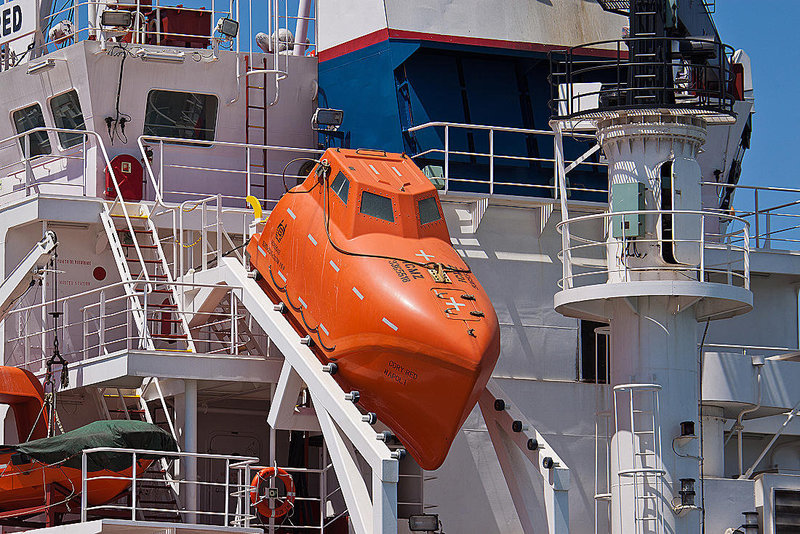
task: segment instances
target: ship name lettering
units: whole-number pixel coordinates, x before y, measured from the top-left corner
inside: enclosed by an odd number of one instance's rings
[[[392,260],[388,262],[392,268],[395,272],[400,280],[405,283],[409,282],[411,279],[397,260]]]
[[[409,263],[405,263],[404,265],[413,279],[424,279],[424,278],[420,271],[418,267],[413,264]]]

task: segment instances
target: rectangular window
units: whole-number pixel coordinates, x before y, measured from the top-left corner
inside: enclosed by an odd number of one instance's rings
[[[429,197],[418,201],[418,207],[420,222],[422,225],[438,221],[442,218],[435,197]]]
[[[339,172],[330,187],[339,197],[343,202],[346,206],[348,200],[349,190],[349,181],[345,175],[341,172]]]
[[[85,130],[85,123],[77,93],[74,89],[66,93],[53,97],[50,101],[50,105],[52,112],[55,126],[58,128],[76,130]],[[58,132],[59,141],[62,147],[66,149],[83,143],[84,136],[80,134],[70,133]]]
[[[584,382],[599,383],[609,383],[609,375],[610,334],[608,324],[585,320],[580,320],[579,349],[580,356],[579,367],[579,379]]]
[[[206,141],[213,141],[215,137],[215,131],[218,102],[217,96],[173,91],[151,90],[148,95],[143,135]]]
[[[361,206],[360,210],[362,214],[368,215],[388,222],[394,222],[392,202],[390,198],[364,191],[361,198]]]
[[[36,128],[45,127],[45,123],[41,107],[38,103],[13,112],[12,116],[17,135]],[[37,156],[51,153],[51,147],[47,131],[39,131],[26,136],[30,139],[30,147],[29,156]],[[20,142],[24,155],[25,149],[26,137],[21,137]]]

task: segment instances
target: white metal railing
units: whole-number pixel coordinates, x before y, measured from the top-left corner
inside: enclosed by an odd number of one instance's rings
[[[162,295],[152,291],[153,284],[143,281],[117,283],[57,299],[57,308],[62,312],[59,334],[61,354],[71,363],[126,350],[144,350],[150,341],[163,350],[169,350],[173,338],[169,336],[181,315],[190,323],[195,316],[202,318],[201,322],[192,328],[192,338],[199,353],[212,354],[242,355],[246,351],[241,347],[258,347],[259,356],[266,355],[268,340],[256,329],[240,328],[239,324],[250,319],[246,309],[239,304],[240,287],[226,286],[230,291],[217,310],[200,312],[183,308],[177,309],[160,307]],[[47,312],[52,310],[56,304],[53,300],[17,308],[7,315],[6,362],[36,372],[40,371],[49,357],[54,330],[47,320]],[[125,293],[125,286],[133,286],[142,292],[141,305],[146,321],[146,330],[142,335],[135,324],[133,298]],[[175,282],[179,292],[218,286]]]
[[[199,522],[221,526],[243,525],[248,526],[254,517],[249,498],[249,474],[252,466],[258,462],[257,458],[240,456],[182,452],[167,452],[125,448],[99,447],[83,450],[81,457],[81,521],[86,523],[90,514],[97,515],[106,512],[128,512],[132,521],[142,520],[149,514],[178,514],[182,523],[194,523]],[[219,508],[201,509],[188,503],[176,503],[168,499],[160,506],[151,499],[142,504],[141,492],[159,487],[180,497],[191,492],[196,495],[204,491],[210,493],[221,490],[224,501]],[[100,481],[117,481],[130,485],[127,494],[131,497],[128,505],[118,499],[107,504],[90,505],[88,501],[88,491],[93,483]],[[131,455],[130,474],[117,473],[105,475],[94,475],[88,471],[88,459],[95,454]],[[187,470],[179,468],[179,464],[200,460],[207,463],[208,473],[214,472],[217,466],[224,468],[224,482],[209,476],[205,479],[191,480],[180,476]],[[161,473],[156,473],[157,477],[145,476],[151,473],[150,466],[162,466],[160,462],[151,461],[154,456],[173,460],[171,464],[174,471],[168,479]]]
[[[317,512],[302,522],[296,517],[297,513],[287,515],[287,517],[264,521],[262,526],[266,528],[266,533],[273,534],[277,531],[323,532],[348,512],[341,494],[341,487],[336,482],[333,466],[328,460],[326,448],[322,447],[322,468],[292,467],[280,467],[292,477],[306,477],[305,486],[308,490],[306,496],[296,496],[294,500],[294,509],[304,505],[317,508]],[[238,471],[243,471],[247,468],[249,472],[256,473],[268,466],[260,465],[238,466]],[[247,488],[248,495],[255,492],[256,488]],[[261,521],[251,522],[248,526],[261,524]],[[249,475],[241,474],[246,480],[250,480]],[[242,520],[236,526],[246,526]]]
[[[731,204],[735,203],[739,208],[730,207],[726,210],[718,210],[748,220],[753,231],[752,240],[756,249],[772,249],[795,250],[800,248],[800,189],[794,188],[755,186],[738,184],[730,185],[712,182],[701,182],[703,188],[714,192],[720,202],[724,200]]]
[[[219,190],[199,191],[181,191],[170,174],[170,170],[179,170],[184,180],[187,174],[196,173],[200,176],[239,176],[241,189],[237,194],[222,195],[222,199],[227,201],[228,205],[238,202],[240,206],[243,198],[252,194],[268,206],[276,204],[285,191],[283,178],[298,180],[305,176],[279,173],[290,160],[307,157],[314,159],[323,153],[319,150],[307,148],[263,145],[218,141],[202,141],[152,136],[139,136],[138,143],[145,165],[146,176],[157,202],[180,202],[205,198],[217,194]],[[209,147],[215,147],[221,150],[229,149],[229,159],[240,162],[243,168],[230,168],[199,165],[192,161],[192,148],[202,150]],[[262,184],[255,183],[259,177],[263,180]],[[180,152],[171,155],[170,151]]]
[[[499,186],[522,188],[524,195],[557,198],[558,190],[556,174],[556,158],[534,157],[527,154],[512,154],[501,151],[496,145],[497,134],[525,136],[524,138],[531,136],[554,139],[555,133],[551,130],[544,130],[445,122],[430,122],[409,128],[407,132],[412,134],[426,130],[443,129],[443,146],[426,148],[412,156],[413,160],[422,158],[441,160],[443,165],[443,176],[439,177],[442,182],[440,187],[446,193],[459,184],[471,187],[482,187],[481,193],[494,194]],[[497,163],[542,164],[553,164],[553,183],[547,184],[515,181],[506,179],[497,174]],[[488,165],[488,175],[483,179],[452,176],[453,156],[475,158]],[[470,132],[480,132],[485,135],[488,142],[488,151],[484,152],[452,149],[452,134],[454,130]],[[590,167],[606,167],[607,163],[588,161],[589,152],[574,160],[564,162],[568,167],[567,172],[579,166]],[[596,189],[580,187],[568,187],[568,193],[590,193],[607,196],[607,189]],[[596,142],[595,135],[576,133],[564,134],[568,137]]]
[[[750,248],[749,225],[744,219],[730,215],[698,211],[678,210],[667,211],[645,210],[639,211],[609,212],[576,217],[558,223],[557,228],[565,239],[560,255],[563,265],[563,272],[558,284],[560,288],[567,289],[605,283],[611,278],[629,281],[637,277],[670,273],[687,280],[720,282],[750,289]],[[651,234],[641,238],[609,241],[612,218],[634,215],[647,218],[669,215],[676,221],[678,217],[689,217],[695,224],[700,223],[697,239],[672,238],[664,239]],[[637,258],[629,253],[629,245],[634,243],[643,251],[650,245],[660,246],[664,242],[695,245],[699,253],[698,264],[671,264],[650,262],[635,262]],[[720,220],[729,224],[721,225]]]
[[[105,0],[78,0],[55,7],[41,22],[42,36],[35,40],[35,32],[22,35],[5,45],[0,60],[0,72],[74,43],[88,39],[99,40],[103,47],[107,47],[111,39],[124,39],[123,46],[152,45],[192,47],[192,54],[200,54],[199,50],[213,48],[213,54],[222,46],[238,52],[262,52],[254,47],[256,33],[265,22],[271,44],[269,53],[274,55],[272,72],[287,73],[288,54],[301,55],[316,53],[317,40],[316,21],[316,0],[302,0],[296,11],[291,11],[289,0],[268,0],[268,6],[258,0],[239,2],[220,0],[201,0],[188,7],[178,2],[168,3],[161,0],[146,3],[142,0],[131,0],[115,3],[113,9],[129,11],[133,14],[132,26],[123,32],[100,27],[100,15],[108,6]],[[239,32],[234,39],[217,39],[214,32],[218,18],[232,18],[240,23]],[[174,18],[179,10],[183,17],[193,17],[198,20],[192,33],[177,33],[164,24],[165,19]],[[237,77],[249,75],[240,71],[237,65]],[[279,66],[281,59],[286,65]]]
[[[111,170],[109,157],[102,140],[96,132],[89,130],[79,130],[45,127],[38,127],[16,135],[0,140],[0,151],[5,152],[8,163],[0,166],[0,176],[4,176],[0,190],[0,198],[5,200],[40,192],[42,188],[52,187],[55,192],[56,186],[61,194],[72,194],[86,196],[88,183],[87,176],[98,170],[97,161],[101,162]],[[51,137],[52,132],[59,137],[64,135],[81,136],[81,142],[69,148],[52,150],[58,146]],[[34,136],[41,137],[46,136],[51,152],[46,154],[33,154],[31,142]],[[20,158],[15,160],[7,154],[19,150]],[[112,178],[116,179],[111,169]]]

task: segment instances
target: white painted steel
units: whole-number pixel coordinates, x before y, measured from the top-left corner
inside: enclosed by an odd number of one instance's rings
[[[46,234],[7,276],[0,284],[0,320],[4,319],[8,313],[23,295],[34,286],[36,280],[42,278],[43,270],[48,264],[57,245],[56,236],[53,232],[47,232]]]
[[[529,534],[534,532],[533,510],[544,505],[549,534],[569,534],[569,503],[570,471],[566,464],[540,433],[531,427],[526,418],[518,409],[507,402],[509,398],[495,380],[490,380],[479,400],[479,406],[493,445],[493,449],[499,460],[504,478],[508,487],[524,532]],[[545,503],[536,502],[528,466],[533,466],[544,488]],[[511,427],[516,420],[522,424],[521,432],[514,432]],[[546,468],[541,461],[548,457],[553,461],[553,468]],[[499,411],[495,408],[495,400],[502,400],[506,408]],[[527,444],[533,439],[538,443],[538,448],[532,451]]]

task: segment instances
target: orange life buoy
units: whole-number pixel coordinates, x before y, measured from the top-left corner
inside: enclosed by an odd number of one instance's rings
[[[252,503],[260,515],[267,518],[274,517],[280,517],[286,514],[292,509],[295,498],[295,487],[292,476],[281,468],[268,467],[260,470],[254,477],[251,483],[250,498]],[[268,493],[261,493],[265,483],[275,476],[284,483],[286,491],[286,496],[273,498],[273,501],[278,505],[274,508],[271,508],[269,503],[270,499]]]

